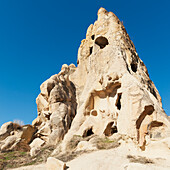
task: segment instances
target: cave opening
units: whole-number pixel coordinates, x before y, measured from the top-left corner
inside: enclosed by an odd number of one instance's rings
[[[85,131],[83,135],[83,137],[87,137],[93,135],[94,134],[92,130],[92,126],[90,129],[86,130]]]
[[[131,70],[136,73],[137,69],[137,64],[131,63]]]
[[[93,41],[95,39],[95,35],[92,35],[91,38]]]
[[[121,99],[122,93],[118,93],[118,96],[116,102],[116,106],[119,111],[121,108]]]
[[[90,47],[90,55],[91,55],[93,51],[93,47]]]
[[[117,126],[114,125],[114,122],[111,122],[107,125],[106,129],[105,129],[104,134],[105,136],[110,136],[113,135],[114,133],[117,133],[119,131],[117,130]],[[114,125],[114,126],[113,126]]]
[[[101,36],[97,38],[96,37],[95,44],[96,44],[100,46],[100,49],[102,49],[107,45],[109,44],[108,40],[106,40],[108,39],[102,36]]]

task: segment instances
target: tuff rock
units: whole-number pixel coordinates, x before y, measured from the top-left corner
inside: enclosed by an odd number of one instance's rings
[[[66,168],[66,164],[63,162],[55,158],[51,157],[50,156],[47,160],[46,167],[47,165],[47,170],[65,170]]]
[[[86,35],[86,39],[83,40],[78,51],[78,65],[75,71],[69,75],[69,80],[75,85],[76,89],[77,113],[73,121],[70,129],[64,138],[63,149],[66,149],[66,143],[70,140],[73,135],[80,135],[84,137],[90,135],[95,134],[101,136],[110,136],[115,133],[126,134],[134,138],[138,141],[140,147],[143,149],[149,140],[155,140],[164,138],[170,135],[170,122],[162,107],[161,98],[154,84],[151,80],[145,65],[138,55],[134,45],[126,31],[121,21],[111,12],[107,12],[104,8],[100,8],[98,12],[98,19],[94,24],[89,26]]]
[[[1,150],[10,150],[22,146],[27,150],[31,150],[31,156],[35,155],[39,148],[45,145],[56,145],[60,144],[54,153],[67,151],[70,141],[77,136],[79,143],[76,143],[77,150],[95,150],[96,146],[93,145],[96,137],[105,137],[119,141],[116,146],[120,144],[129,152],[126,147],[128,142],[130,147],[137,152],[136,147],[148,153],[154,148],[159,146],[169,154],[170,120],[163,110],[162,105],[161,98],[158,91],[150,78],[146,67],[142,60],[140,59],[133,43],[129,37],[122,22],[118,19],[116,15],[111,12],[107,12],[104,8],[100,8],[98,12],[98,20],[87,28],[86,38],[82,41],[78,51],[77,67],[73,64],[68,65],[64,64],[58,74],[52,76],[39,87],[41,91],[36,100],[38,115],[31,125],[21,126],[15,124],[11,122],[5,123],[0,130],[0,144]],[[132,169],[139,168],[137,164],[129,164],[126,159],[126,169]],[[47,162],[47,166],[52,161],[57,162],[50,157]],[[61,164],[61,168],[66,165],[56,160]],[[94,167],[101,166],[98,164],[94,164]],[[145,166],[138,165],[143,169]]]
[[[30,149],[29,144],[33,139],[35,133],[37,129],[31,125],[26,125],[22,126],[16,123],[11,122],[7,122],[1,126],[0,133],[0,150],[3,151],[18,150],[29,151]]]
[[[56,144],[63,140],[61,145],[63,150],[67,150],[67,145],[74,135],[78,135],[85,137],[95,134],[95,135],[108,137],[116,133],[129,135],[137,141],[139,146],[144,150],[147,143],[151,140],[157,140],[170,136],[170,122],[162,107],[161,98],[158,91],[150,78],[146,67],[143,62],[139,57],[133,43],[130,39],[121,21],[111,12],[107,12],[104,8],[100,8],[98,12],[98,20],[93,24],[91,24],[87,30],[86,39],[82,40],[78,53],[77,68],[74,64],[68,65],[64,64],[59,74],[54,75],[47,80],[40,86],[41,92],[36,99],[38,111],[38,116],[32,123],[38,130],[35,136],[40,138],[49,144]]]

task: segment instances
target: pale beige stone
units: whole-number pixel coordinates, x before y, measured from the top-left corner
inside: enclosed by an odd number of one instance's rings
[[[13,129],[13,123],[11,122],[7,122],[3,124],[0,129],[0,140],[2,140],[6,138]]]
[[[63,162],[55,158],[51,157],[50,156],[47,160],[46,167],[47,165],[47,170],[65,170],[66,166],[67,165]]]
[[[108,12],[102,7],[98,12],[98,18],[93,25],[90,25],[87,31],[86,38],[81,43],[78,53],[78,67],[69,77],[75,86],[76,87],[77,113],[73,121],[70,129],[64,138],[63,144],[63,150],[74,134],[85,136],[88,134],[95,134],[101,136],[110,136],[117,132],[129,135],[137,140],[141,149],[145,149],[145,145],[153,138],[164,138],[170,135],[170,122],[168,117],[162,108],[161,98],[154,84],[150,79],[147,69],[143,62],[139,57],[133,43],[130,39],[122,23],[112,12]],[[90,131],[92,133],[86,133]]]
[[[157,165],[157,166],[150,164],[152,165],[148,165],[136,163],[130,163],[124,166],[124,168],[126,170],[145,170],[143,169],[148,170],[168,170],[168,167],[164,167],[160,166]]]
[[[68,65],[64,64],[61,69],[61,71],[57,74],[53,76],[52,76],[42,84],[40,88],[41,92],[36,99],[38,111],[38,117],[31,124],[38,128],[38,130],[35,136],[38,136],[49,144],[56,144],[63,139],[64,136],[67,132],[76,113],[76,108],[77,106],[75,92],[76,90],[74,85],[69,79],[69,75],[73,73],[76,69],[75,65],[73,64]]]
[[[45,142],[43,140],[39,138],[35,138],[31,143],[30,146],[31,148],[35,147],[39,147],[43,145]]]
[[[1,151],[4,151],[10,148],[15,142],[17,138],[15,137],[17,136],[8,136],[4,141],[4,143],[1,147]]]

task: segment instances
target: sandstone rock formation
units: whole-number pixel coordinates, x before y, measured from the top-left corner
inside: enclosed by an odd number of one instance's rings
[[[32,142],[34,135],[37,129],[31,125],[27,125],[21,126],[19,124],[11,122],[6,122],[8,123],[3,124],[0,130],[0,150],[3,151],[17,150],[28,151],[30,150],[30,145],[29,147],[30,142]]]
[[[55,144],[63,139],[64,136],[67,132],[71,125],[71,123],[76,113],[77,106],[76,99],[76,90],[74,85],[69,79],[69,75],[73,73],[76,70],[75,65],[71,64],[70,66],[66,65],[63,65],[61,70],[60,73],[53,76],[42,84],[40,88],[41,92],[36,99],[38,112],[38,116],[32,123],[32,125],[38,128],[38,130],[35,136],[40,138],[49,144]]]
[[[82,40],[78,53],[77,67],[73,64],[68,65],[64,64],[61,70],[58,74],[52,76],[39,87],[41,91],[36,100],[38,113],[37,118],[29,125],[17,128],[14,128],[14,123],[10,122],[3,125],[0,130],[1,150],[16,148],[23,143],[28,147],[27,150],[31,150],[31,155],[35,156],[40,147],[44,145],[55,145],[61,142],[61,147],[62,151],[66,151],[69,142],[75,134],[84,138],[93,135],[103,137],[110,137],[117,133],[129,136],[144,150],[146,145],[153,141],[157,141],[165,139],[170,136],[170,120],[163,110],[162,105],[161,98],[154,84],[150,78],[146,67],[143,62],[139,57],[133,43],[130,39],[121,21],[111,12],[107,12],[104,8],[100,8],[98,12],[98,19],[94,24],[90,25],[87,31],[86,39]],[[90,143],[82,141],[78,145],[77,150],[91,148],[95,148]]]
[[[81,43],[78,53],[78,66],[74,72],[70,74],[69,79],[76,87],[77,113],[73,121],[70,129],[64,138],[63,149],[66,147],[65,143],[70,140],[73,135],[87,136],[93,134],[101,136],[110,136],[115,133],[126,134],[136,139],[143,150],[147,140],[154,139],[160,139],[170,135],[170,122],[162,107],[161,98],[153,82],[150,80],[148,72],[143,62],[139,57],[133,43],[130,39],[122,23],[112,12],[107,12],[104,8],[100,8],[98,12],[98,20],[92,25],[90,25],[87,31],[86,38]]]
[[[94,24],[89,26],[86,36],[86,39],[82,40],[78,53],[77,68],[72,64],[69,66],[63,65],[60,73],[53,76],[42,84],[40,88],[41,92],[37,98],[38,117],[33,121],[33,125],[39,128],[35,136],[40,138],[49,144],[56,144],[64,138],[63,146],[62,150],[66,149],[67,144],[75,134],[85,137],[94,134],[100,136],[110,136],[115,133],[126,134],[134,138],[138,141],[140,147],[144,149],[147,142],[151,140],[160,139],[170,135],[170,122],[162,107],[161,98],[153,82],[150,80],[148,72],[143,62],[139,57],[133,43],[130,39],[121,21],[111,12],[107,12],[104,8],[100,8],[98,12],[98,19]]]

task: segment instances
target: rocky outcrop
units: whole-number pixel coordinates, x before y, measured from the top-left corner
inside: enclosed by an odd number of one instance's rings
[[[150,78],[146,67],[143,62],[139,57],[133,43],[130,39],[121,21],[111,12],[106,11],[103,7],[98,10],[98,18],[96,22],[89,26],[86,35],[86,39],[82,40],[80,47],[78,51],[77,67],[73,64],[68,65],[64,64],[58,74],[52,76],[39,87],[41,91],[36,100],[37,105],[38,115],[31,125],[23,126],[19,126],[17,130],[14,127],[14,123],[10,122],[3,125],[0,132],[1,150],[15,148],[22,146],[28,147],[27,150],[31,149],[31,155],[35,156],[41,146],[48,145],[56,145],[61,142],[61,151],[66,151],[68,144],[75,135],[84,138],[91,136],[110,137],[117,133],[128,136],[138,143],[141,149],[144,150],[146,145],[153,141],[158,141],[167,138],[170,134],[170,122],[169,118],[165,113],[163,109],[160,95],[154,84]],[[93,149],[96,148],[86,141],[80,141],[76,150],[86,150],[89,148]]]
[[[33,138],[34,135],[37,130],[36,128],[31,125],[26,125],[22,126],[16,123],[10,122],[6,122],[8,123],[3,124],[0,130],[0,150],[3,151],[17,150],[26,151],[30,151],[30,147],[29,144],[32,142]]]
[[[36,100],[38,112],[38,116],[32,123],[33,126],[37,127],[38,130],[34,137],[40,138],[46,142],[48,144],[53,144],[53,145],[62,140],[64,136],[67,132],[71,125],[71,123],[76,113],[77,106],[76,99],[76,90],[74,85],[69,79],[69,75],[73,73],[76,69],[74,65],[72,63],[69,67],[67,64],[63,65],[60,73],[53,76],[47,80],[40,86],[41,92],[38,96]]]
[[[69,130],[64,139],[63,146],[63,150],[66,146],[66,143],[75,135],[88,136],[94,134],[101,136],[110,136],[115,133],[126,134],[136,139],[143,150],[147,142],[147,140],[160,139],[170,135],[170,122],[162,107],[161,98],[154,84],[150,79],[147,69],[143,62],[139,57],[133,43],[130,39],[122,23],[112,12],[107,12],[104,8],[100,8],[98,12],[98,20],[92,25],[90,25],[87,31],[86,38],[81,43],[78,53],[78,67],[69,77],[70,81],[76,86],[76,97],[78,105],[77,108],[77,113],[72,123],[71,129]]]

